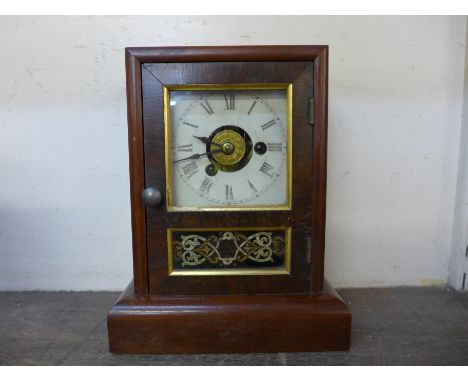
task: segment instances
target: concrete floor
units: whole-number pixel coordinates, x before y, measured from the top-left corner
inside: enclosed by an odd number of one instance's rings
[[[210,355],[174,355],[152,356],[130,355],[111,355],[107,350],[106,313],[119,294],[108,292],[0,292],[0,365],[468,365],[468,293],[455,292],[449,288],[414,288],[347,289],[339,291],[353,313],[352,345],[350,352]]]

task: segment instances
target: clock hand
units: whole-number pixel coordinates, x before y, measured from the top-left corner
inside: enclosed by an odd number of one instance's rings
[[[205,137],[192,136],[195,138],[199,140],[203,143],[207,144],[211,144],[219,147],[223,147],[222,145],[209,140],[209,138]]]
[[[218,149],[216,150],[210,151],[200,154],[194,154],[188,157],[172,161],[174,163],[186,160],[194,160],[198,159],[203,156],[210,154],[221,152],[223,151],[222,149]]]

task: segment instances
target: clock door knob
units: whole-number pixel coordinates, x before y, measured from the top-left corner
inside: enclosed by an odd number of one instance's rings
[[[143,190],[142,195],[142,199],[145,205],[151,207],[156,207],[160,205],[162,201],[162,196],[161,192],[157,189],[153,187],[148,187]]]

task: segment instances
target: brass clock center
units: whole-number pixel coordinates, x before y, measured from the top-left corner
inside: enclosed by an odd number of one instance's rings
[[[212,154],[213,158],[220,164],[226,166],[232,166],[236,164],[241,161],[244,156],[246,152],[246,145],[245,141],[242,136],[238,133],[232,130],[225,130],[218,133],[213,137],[212,142],[222,147],[222,152],[217,152]]]
[[[222,146],[223,153],[229,155],[235,152],[235,147],[232,143],[228,142],[225,142]]]

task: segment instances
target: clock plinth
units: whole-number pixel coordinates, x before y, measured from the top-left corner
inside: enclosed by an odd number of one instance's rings
[[[109,348],[112,353],[150,354],[230,353],[283,352],[336,351],[348,350],[350,345],[351,314],[334,289],[326,281],[323,293],[311,294],[277,295],[223,295],[201,296],[155,296],[135,297],[132,282],[113,307],[108,316]]]

